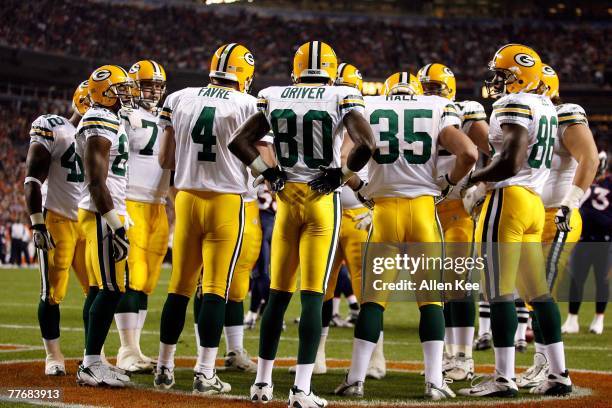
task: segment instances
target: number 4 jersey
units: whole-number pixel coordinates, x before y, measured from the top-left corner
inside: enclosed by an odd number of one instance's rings
[[[502,181],[493,184],[493,188],[502,188],[508,186],[523,186],[542,196],[543,189],[549,174],[554,144],[557,133],[558,121],[556,109],[550,100],[544,96],[527,93],[518,93],[504,96],[493,104],[493,110],[490,120],[489,140],[494,150],[494,157],[501,152],[503,144],[503,132],[501,126],[505,124],[517,124],[528,130],[528,149],[519,172],[514,176]]]
[[[340,148],[343,138],[343,117],[352,110],[364,111],[363,98],[357,89],[351,87],[303,84],[292,86],[266,88],[260,92],[257,104],[268,120],[274,135],[275,150],[280,165],[287,174],[288,182],[308,183],[320,173],[319,166],[340,167]]]
[[[77,128],[77,142],[79,146],[79,151],[84,151],[87,140],[93,137],[101,137],[110,141],[111,145],[109,154],[108,171],[106,184],[112,198],[114,209],[121,215],[126,215],[126,208],[125,204],[127,184],[127,163],[129,156],[129,150],[128,139],[124,128],[117,114],[105,108],[96,106],[89,109],[82,118]],[[86,173],[83,193],[78,207],[93,212],[98,212],[88,190],[88,177]]]
[[[201,88],[187,88],[172,94],[167,97],[159,117],[159,124],[162,130],[169,126],[173,126],[176,145],[175,155],[176,159],[174,186],[180,190],[194,190],[241,194],[246,191],[247,175],[246,166],[228,150],[228,146],[235,130],[256,112],[256,99],[252,96],[229,88],[212,85]]]
[[[75,128],[67,119],[56,115],[44,115],[37,118],[32,124],[30,132],[30,143],[39,143],[51,154],[51,161],[47,179],[43,188],[43,207],[72,220],[77,220],[77,210],[82,190],[84,177],[81,157],[77,154],[75,146]]]

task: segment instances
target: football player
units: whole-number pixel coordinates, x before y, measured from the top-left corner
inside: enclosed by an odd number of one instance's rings
[[[85,177],[84,191],[79,203],[78,218],[86,238],[86,263],[89,273],[94,276],[100,289],[90,306],[85,355],[77,374],[77,382],[92,386],[103,386],[122,387],[129,383],[129,377],[113,370],[102,361],[101,352],[113,319],[114,312],[125,289],[125,272],[129,243],[124,225],[126,210],[125,203],[127,183],[127,164],[129,153],[128,138],[119,117],[119,110],[124,106],[132,107],[134,87],[133,81],[124,69],[115,65],[104,65],[93,72],[87,82],[92,105],[82,118],[77,129],[77,143],[83,145]]]
[[[549,97],[556,107],[559,125],[554,143],[550,174],[544,186],[542,197],[546,215],[542,239],[546,249],[546,272],[548,285],[552,295],[556,297],[555,283],[564,280],[558,276],[566,269],[568,260],[575,243],[579,241],[582,230],[582,219],[578,210],[582,198],[595,176],[599,164],[598,153],[593,136],[589,128],[586,114],[580,105],[561,102],[559,94],[559,77],[550,65],[543,64],[539,93]],[[535,340],[534,364],[525,371],[517,376],[517,385],[521,388],[531,388],[537,386],[547,379],[548,363],[544,339],[536,316],[534,313],[532,323]]]
[[[89,99],[87,81],[83,81],[77,88],[73,97],[73,114],[69,119],[53,114],[39,116],[32,124],[30,132],[30,146],[27,154],[25,187],[26,201],[32,224],[33,240],[38,253],[41,276],[41,290],[38,311],[38,318],[46,354],[45,374],[51,376],[60,376],[66,374],[64,359],[60,346],[60,305],[66,294],[71,265],[86,295],[90,285],[85,264],[85,242],[82,232],[79,228],[77,212],[84,178],[83,161],[76,151],[75,134],[76,126],[89,107]]]
[[[446,376],[456,381],[471,379],[474,373],[474,365],[472,357],[472,344],[474,336],[475,308],[471,295],[466,294],[465,298],[450,300],[444,305],[445,323],[445,354],[444,369]],[[444,242],[458,244],[449,246],[449,256],[470,256],[471,252],[464,253],[463,248],[471,247],[473,241],[474,223],[472,216],[472,208],[465,209],[460,189],[454,189],[436,208],[444,234]],[[484,154],[489,155],[488,136],[488,125],[486,121],[486,114],[482,105],[475,101],[467,100],[455,103],[461,122],[461,129]],[[456,93],[456,81],[453,72],[445,65],[438,63],[430,63],[420,69],[417,75],[425,95],[438,95],[454,101]],[[453,166],[455,159],[446,149],[441,148],[438,153],[437,172],[445,175]],[[484,189],[473,186],[474,190],[482,191],[475,203],[472,199],[471,208],[479,199],[484,200]]]
[[[166,84],[166,74],[164,68],[157,62],[150,60],[141,60],[132,65],[128,72],[136,85],[135,108],[122,110],[121,117],[128,136],[130,151],[128,166],[128,180],[126,208],[133,225],[126,231],[130,242],[130,253],[128,259],[128,279],[126,291],[117,308],[115,319],[121,343],[117,356],[117,367],[130,372],[152,371],[154,361],[143,354],[140,348],[140,335],[146,318],[148,297],[157,285],[162,263],[167,250],[169,230],[165,205],[170,183],[170,171],[161,169],[158,160],[160,142],[158,136],[161,132],[157,122],[157,113],[158,105],[165,92]]]
[[[323,298],[334,261],[337,245],[341,215],[339,188],[356,172],[364,167],[371,155],[372,141],[371,129],[363,117],[363,98],[357,89],[344,86],[332,86],[337,74],[337,59],[334,51],[328,44],[318,41],[310,41],[300,46],[295,54],[292,75],[295,85],[266,88],[260,92],[258,103],[260,112],[250,118],[240,129],[229,148],[257,174],[261,174],[277,194],[278,209],[272,239],[271,282],[269,299],[261,323],[259,359],[255,383],[251,388],[251,401],[268,402],[273,398],[272,371],[282,328],[285,311],[296,288],[298,266],[301,273],[301,313],[299,325],[299,352],[294,385],[289,392],[289,406],[322,407],[327,405],[327,401],[315,395],[311,388],[311,377],[321,333]],[[271,128],[273,132],[277,158],[282,169],[267,166],[253,144],[266,135]],[[340,160],[340,148],[345,127],[355,145],[348,155],[346,165],[342,166]]]
[[[375,201],[373,213],[373,226],[367,243],[402,242],[442,243],[442,237],[436,221],[435,198],[465,177],[477,160],[477,148],[460,129],[461,121],[455,105],[447,99],[439,96],[422,96],[421,86],[417,78],[408,72],[397,72],[385,81],[385,96],[366,97],[366,114],[374,131],[377,148],[368,167],[369,183],[364,194]],[[425,398],[439,400],[456,396],[442,377],[443,342],[444,336],[444,317],[441,303],[417,296],[420,313],[419,336],[423,347],[425,371]],[[375,347],[382,329],[386,300],[379,298],[372,300],[364,297],[355,330],[351,367],[343,383],[335,389],[335,394],[347,396],[363,396],[363,384],[370,356]],[[441,177],[448,184],[442,188],[437,184],[435,168],[439,146],[443,147],[456,156],[455,165]],[[442,247],[438,245],[435,255],[440,256]],[[417,271],[421,276],[426,271]],[[418,131],[414,131],[418,122]]]
[[[515,377],[515,354],[514,337],[518,323],[514,299],[516,289],[525,301],[531,302],[542,332],[550,367],[550,373],[545,385],[533,389],[534,393],[561,395],[571,393],[572,385],[565,364],[559,309],[547,290],[544,259],[540,244],[545,221],[545,211],[540,196],[548,178],[558,121],[555,107],[547,97],[536,93],[541,78],[542,64],[539,55],[531,48],[518,44],[508,44],[498,49],[489,65],[494,77],[486,83],[491,97],[502,97],[493,104],[489,138],[494,155],[489,165],[472,173],[468,183],[485,182],[493,183],[481,211],[476,232],[476,240],[481,244],[481,254],[486,257],[483,285],[486,298],[490,303],[492,333],[495,355],[495,374],[472,387],[459,390],[460,394],[472,397],[498,396],[515,397],[518,393]]]
[[[173,267],[166,301],[162,313],[160,333],[160,349],[154,384],[156,388],[168,389],[174,385],[174,355],[177,343],[184,326],[187,305],[195,289],[202,269],[202,304],[198,318],[199,340],[203,351],[199,353],[193,383],[194,394],[209,395],[230,392],[231,385],[221,381],[215,371],[215,362],[225,318],[225,307],[229,289],[241,249],[245,218],[242,194],[246,192],[247,168],[229,152],[227,147],[233,133],[246,119],[256,112],[256,99],[248,94],[254,71],[254,59],[250,51],[242,45],[233,43],[221,46],[213,55],[210,68],[210,84],[204,87],[187,88],[169,95],[166,99],[159,117],[159,124],[164,130],[159,159],[162,168],[175,170],[174,184],[178,191],[175,200],[176,223],[173,238]]]

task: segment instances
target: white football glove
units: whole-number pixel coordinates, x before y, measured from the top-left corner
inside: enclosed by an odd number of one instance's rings
[[[32,226],[32,233],[34,246],[38,249],[45,251],[48,251],[56,247],[53,238],[50,233],[47,229],[45,224],[36,224]]]
[[[436,184],[441,188],[441,194],[435,198],[435,203],[436,205],[443,201],[452,191],[455,186],[450,180],[449,174],[448,173],[441,176],[436,180]]]
[[[121,261],[127,258],[130,244],[127,235],[125,228],[121,227],[111,233],[112,242],[113,246],[113,255],[115,262]]]
[[[127,231],[132,227],[135,225],[135,224],[129,215],[129,213],[125,213],[127,214],[124,217],[124,225],[123,225],[126,231]]]
[[[484,183],[480,183],[469,187],[462,192],[462,200],[463,206],[466,212],[472,216],[476,209],[484,202],[486,195],[486,186]]]
[[[352,218],[353,221],[357,222],[357,223],[355,227],[357,230],[369,230],[370,226],[372,222],[372,213],[371,211],[367,211]]]

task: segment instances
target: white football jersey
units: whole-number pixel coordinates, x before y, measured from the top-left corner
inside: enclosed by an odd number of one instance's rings
[[[246,166],[228,150],[228,145],[232,139],[234,131],[256,112],[256,97],[229,88],[212,85],[200,88],[187,88],[169,95],[166,99],[159,117],[160,127],[172,126],[175,132],[176,150],[175,154],[176,162],[174,184],[178,190],[195,190],[242,194],[246,192],[247,174]]]
[[[158,160],[160,145],[160,138],[163,133],[157,123],[157,116],[141,107],[130,114],[130,119],[121,113],[123,125],[127,132],[130,149],[128,165],[128,180],[127,199],[140,202],[158,204],[165,204],[170,182],[170,170],[165,170],[160,167]]]
[[[288,181],[306,183],[315,178],[320,173],[319,166],[340,167],[340,149],[343,139],[344,126],[343,121],[344,116],[353,109],[363,113],[364,105],[363,98],[358,90],[353,87],[304,84],[295,86],[269,87],[259,92],[258,107],[265,115],[274,134],[275,149],[279,164],[286,173]]]
[[[555,107],[547,97],[540,95],[528,93],[518,93],[504,96],[493,104],[493,110],[490,120],[489,140],[493,150],[493,157],[499,154],[502,148],[503,140],[502,124],[517,124],[527,129],[529,145],[520,170],[516,175],[500,182],[491,183],[493,188],[500,188],[508,186],[523,186],[540,195],[548,177],[551,163],[554,140],[557,134],[558,121]]]
[[[77,128],[77,135],[78,143],[84,147],[88,139],[92,137],[103,137],[111,142],[108,165],[108,172],[106,180],[106,184],[112,198],[114,208],[119,215],[126,215],[126,209],[125,202],[126,196],[128,169],[129,147],[127,135],[118,115],[110,110],[99,106],[94,106],[88,110],[82,118]],[[85,173],[85,181],[79,207],[86,210],[98,212],[88,190],[88,177]]]
[[[569,126],[575,124],[583,124],[588,127],[588,121],[585,112],[582,107],[576,104],[563,104],[556,107],[558,119],[557,137],[554,142],[553,155],[550,172],[542,193],[542,200],[546,208],[555,208],[560,206],[562,201],[572,184],[578,163],[571,155],[565,147],[563,143],[566,131]]]
[[[461,128],[464,133],[468,133],[473,123],[477,121],[486,121],[487,117],[484,108],[479,102],[473,101],[464,101],[460,102],[454,102],[461,120]],[[440,146],[438,157],[438,161],[436,166],[437,174],[436,178],[441,175],[449,173],[454,168],[456,157],[447,150]],[[448,200],[459,199],[461,198],[461,192],[459,188],[454,188],[447,197]],[[461,185],[465,179],[457,183]]]
[[[370,181],[365,194],[370,197],[407,197],[412,198],[425,195],[435,196],[440,194],[440,189],[435,180],[439,146],[438,141],[439,134],[446,126],[461,126],[461,121],[454,103],[445,98],[434,96],[389,95],[383,96],[366,97],[366,114],[374,134],[376,149],[372,158],[369,162],[368,173]]]
[[[84,171],[82,159],[76,151],[75,135],[76,129],[67,119],[57,115],[44,115],[39,117],[31,124],[30,137],[30,143],[39,143],[51,154],[51,161],[47,178],[42,188],[43,196],[43,207],[72,220],[77,220],[78,206],[82,191],[84,178]]]

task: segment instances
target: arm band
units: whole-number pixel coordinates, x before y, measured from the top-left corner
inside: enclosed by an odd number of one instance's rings
[[[580,207],[580,201],[585,192],[579,187],[575,185],[572,185],[569,190],[566,194],[561,203],[561,206],[566,206],[572,209]]]
[[[38,179],[37,178],[28,176],[28,177],[25,178],[24,185],[30,182],[38,184],[40,186],[42,186],[42,182]]]
[[[40,212],[38,212],[30,215],[30,219],[33,226],[35,225],[44,224],[44,217],[42,213]]]
[[[115,209],[113,209],[108,212],[102,216],[106,221],[109,226],[112,230],[113,232],[122,227],[123,227],[123,223],[122,223],[120,218]]]
[[[262,155],[258,155],[249,165],[249,167],[253,172],[255,177],[261,174],[269,168],[269,167],[265,162],[261,156]]]

